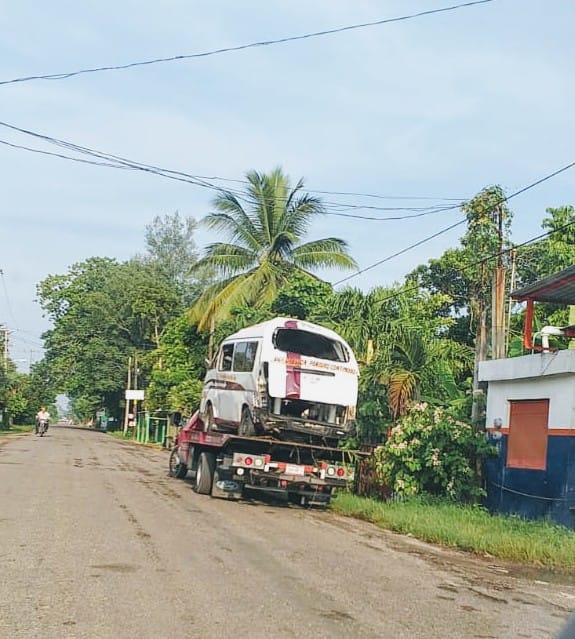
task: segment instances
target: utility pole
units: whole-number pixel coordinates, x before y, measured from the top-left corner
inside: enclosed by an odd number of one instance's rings
[[[2,335],[3,357],[3,365],[4,373],[7,374],[8,364],[8,341],[9,331],[6,326],[0,326],[0,334]]]
[[[503,211],[501,205],[497,205],[497,212],[498,238],[498,246],[497,263],[493,274],[492,285],[492,337],[491,341],[492,345],[492,359],[497,359],[505,357],[505,294],[506,270],[503,264]]]
[[[124,422],[123,433],[127,435],[128,428],[130,408],[130,401],[126,396],[125,403],[125,409]],[[127,383],[126,390],[127,391],[131,390],[131,363],[132,357],[131,359],[131,355],[128,359]]]
[[[3,366],[4,377],[5,379],[5,383],[7,382],[6,378],[8,366],[8,338],[9,332],[7,326],[0,326],[0,335],[2,338]],[[4,405],[0,410],[0,423],[5,424],[7,420],[7,413]]]
[[[137,353],[134,356],[134,390],[138,390],[138,366]],[[134,417],[137,424],[138,416],[138,400],[134,398],[133,409]]]
[[[505,350],[504,357],[507,357],[509,350],[509,345],[511,330],[511,314],[513,303],[513,301],[510,295],[508,304],[508,312],[506,333],[505,342]],[[509,290],[510,294],[514,289],[515,287],[516,271],[516,250],[512,249],[510,253],[511,259],[511,270],[510,275]]]

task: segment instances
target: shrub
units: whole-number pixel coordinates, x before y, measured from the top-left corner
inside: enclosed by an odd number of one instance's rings
[[[485,493],[479,486],[477,468],[481,460],[494,452],[483,434],[474,432],[470,425],[456,419],[441,407],[431,407],[425,402],[412,404],[406,413],[391,430],[385,444],[376,450],[376,465],[382,479],[390,485],[397,496],[407,496],[424,493],[435,495],[444,495],[454,500],[466,501],[476,499]]]

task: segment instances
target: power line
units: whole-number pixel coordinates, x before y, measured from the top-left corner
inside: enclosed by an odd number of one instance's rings
[[[467,220],[460,220],[460,221],[449,226],[408,246],[403,249],[376,262],[361,270],[334,283],[333,286],[336,286],[342,283],[360,275],[378,266],[415,248],[443,234],[464,223]]]
[[[370,198],[385,200],[422,200],[427,201],[436,200],[434,201],[458,202],[465,201],[467,197],[444,197],[413,195],[388,195],[376,194],[365,192],[323,190],[313,189],[306,187],[306,192],[311,193],[333,195],[337,195]],[[241,179],[217,176],[203,176],[197,176],[203,179],[215,181],[230,182],[241,184],[245,184],[249,183],[245,179]],[[341,205],[349,205],[345,203]]]
[[[494,259],[515,249],[526,246],[551,235],[551,234],[562,231],[570,227],[575,225],[575,220],[555,229],[551,230],[531,238],[524,242],[488,256],[480,259],[474,262],[469,262],[464,264],[459,268],[450,269],[453,272],[463,272],[463,269],[471,268],[480,264],[486,261]],[[406,293],[417,291],[422,287],[418,284],[408,287],[404,287],[397,291],[377,300],[376,304],[382,304],[388,301],[396,298]],[[336,282],[333,286],[337,285],[340,282]]]
[[[492,2],[495,0],[475,0],[469,2],[436,9],[427,10],[412,14],[351,25],[293,36],[289,36],[277,39],[258,41],[246,44],[228,47],[192,54],[179,55],[129,63],[125,64],[95,67],[60,73],[20,77],[9,80],[0,81],[0,85],[4,85],[39,80],[61,80],[84,74],[108,71],[122,70],[142,66],[192,59],[203,58],[221,54],[235,52],[258,47],[263,47],[331,35],[344,32],[378,26],[452,11],[473,6]]]
[[[82,146],[71,142],[49,136],[0,121],[0,125],[11,130],[80,154],[95,158],[95,160],[89,160],[62,153],[53,152],[18,144],[0,139],[0,144],[16,149],[89,165],[126,170],[140,171],[214,190],[218,192],[230,192],[240,199],[249,202],[243,191],[225,188],[213,183],[214,180],[231,181],[243,184],[250,184],[245,180],[233,180],[216,176],[200,176],[147,164],[120,156]],[[438,204],[426,207],[390,207],[327,201],[322,203],[327,214],[372,221],[392,221],[416,218],[439,212],[458,209],[461,203],[450,205]],[[399,211],[410,211],[414,214],[383,217],[367,216],[345,213],[349,210]],[[380,197],[373,194],[362,194],[371,197]],[[448,201],[452,201],[456,198],[442,198]]]
[[[369,270],[402,254],[409,251],[467,221],[463,220],[455,224],[445,228],[440,231],[417,242],[352,274],[334,283],[333,286],[336,286],[362,274]],[[564,166],[520,189],[508,196],[503,197],[492,206],[495,207],[533,188],[566,171],[575,166],[575,161]],[[505,254],[509,249],[506,249],[493,256],[483,258],[472,264],[465,265],[464,268],[469,268],[494,257]],[[558,230],[563,230],[563,228],[545,233],[519,245],[516,248],[523,246],[542,238]],[[575,222],[565,225],[566,228]]]
[[[2,285],[7,308],[10,316],[12,320],[16,323],[16,321],[11,305],[6,284],[4,272],[1,268],[0,271],[0,278],[2,281]]]

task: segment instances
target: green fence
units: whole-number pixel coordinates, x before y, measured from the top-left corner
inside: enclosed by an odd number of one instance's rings
[[[152,443],[165,445],[169,427],[169,420],[165,417],[156,417],[152,416],[147,412],[138,413],[134,437],[139,443]]]

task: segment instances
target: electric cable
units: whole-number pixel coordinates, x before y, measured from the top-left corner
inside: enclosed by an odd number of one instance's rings
[[[332,286],[336,286],[362,274],[371,269],[420,245],[440,235],[465,222],[467,220],[463,220],[407,247],[396,253],[374,263],[332,284]],[[575,161],[574,161],[522,188],[509,195],[502,198],[491,206],[496,207],[523,193],[564,172],[575,166]],[[505,253],[510,249],[505,249],[505,251],[500,252],[494,256],[483,258],[476,263],[479,263]],[[533,239],[525,243],[516,246],[515,248],[522,246],[533,241]],[[546,233],[534,239],[540,239],[550,233]],[[571,222],[566,226],[571,226]]]
[[[13,312],[6,284],[4,271],[0,268],[0,278],[2,282],[2,286],[7,309],[9,314],[13,322],[17,323]]]
[[[0,85],[4,85],[39,80],[61,80],[84,74],[109,71],[123,70],[136,67],[193,59],[204,58],[221,54],[235,52],[258,47],[263,47],[326,36],[344,32],[389,24],[456,10],[473,6],[490,3],[495,0],[476,0],[446,7],[427,10],[412,14],[396,17],[361,23],[346,26],[276,39],[258,41],[246,44],[221,48],[193,54],[185,54],[115,65],[86,68],[74,71],[50,74],[19,77],[8,80],[0,81]]]
[[[57,153],[18,144],[0,139],[0,143],[8,147],[76,162],[109,168],[140,171],[214,190],[220,193],[231,193],[239,199],[249,203],[249,199],[243,191],[225,188],[213,183],[213,180],[226,180],[226,178],[200,176],[147,164],[120,156],[82,146],[68,141],[52,137],[0,121],[0,125],[10,130],[74,152],[96,158],[96,160],[88,160],[61,153]],[[436,213],[460,208],[461,202],[454,205],[446,205],[438,204],[426,207],[389,207],[328,201],[322,203],[326,214],[372,221],[391,221],[415,218]],[[345,213],[346,210],[364,210],[362,209],[385,211],[413,211],[413,215],[378,217]],[[250,184],[245,180],[233,180],[242,184]],[[456,198],[443,198],[447,201],[452,201]],[[373,197],[379,197],[373,194],[369,195]]]

